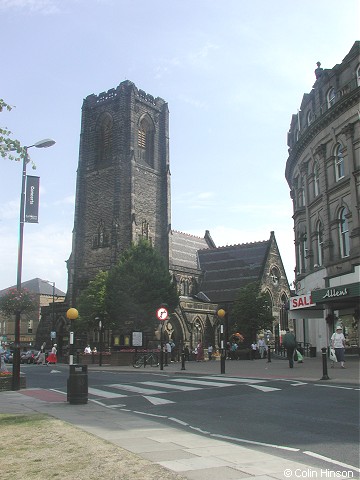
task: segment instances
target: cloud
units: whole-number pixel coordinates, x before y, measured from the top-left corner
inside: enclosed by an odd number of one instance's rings
[[[40,13],[44,15],[56,14],[60,12],[60,7],[59,9],[60,1],[58,0],[1,0],[0,5],[0,10],[7,10],[14,9],[27,11],[31,13]]]

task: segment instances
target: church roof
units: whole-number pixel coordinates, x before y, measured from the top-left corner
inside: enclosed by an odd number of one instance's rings
[[[225,302],[234,302],[237,292],[240,288],[252,282],[261,280],[273,236],[273,232],[269,240],[215,248],[213,249],[200,250],[198,253],[201,270],[204,272],[204,279],[200,289],[214,302],[218,303]]]
[[[169,246],[170,256],[169,254],[170,269],[199,270],[198,258],[197,254],[198,250],[206,249],[213,245],[210,235],[206,232],[204,237],[200,237],[181,232],[175,230],[171,230],[169,238]]]
[[[37,294],[42,295],[53,296],[53,285],[39,278],[34,278],[21,284],[22,288],[25,288],[31,292]],[[54,294],[59,297],[65,297],[65,293],[59,289],[55,287]],[[12,288],[16,288],[16,284],[15,286],[9,287],[5,289],[0,291],[0,296],[5,294],[8,290]]]

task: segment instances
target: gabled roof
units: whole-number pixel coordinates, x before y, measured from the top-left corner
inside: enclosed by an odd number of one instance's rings
[[[35,293],[35,294],[51,296],[53,295],[53,285],[39,278],[34,278],[21,284],[22,288],[25,288],[31,292]],[[65,297],[66,294],[55,286],[54,295],[60,297]],[[0,291],[0,296],[5,294],[8,290],[12,288],[16,288],[16,284],[15,286],[9,287],[5,289]]]
[[[208,231],[205,232],[205,236],[203,238],[181,232],[172,229],[169,236],[169,259],[170,269],[174,270],[179,269],[190,271],[199,270],[199,267],[197,254],[198,250],[206,249],[210,247],[214,247],[215,245],[212,240]]]
[[[198,251],[200,266],[204,274],[204,278],[201,289],[209,298],[213,303],[234,302],[238,289],[252,282],[261,280],[271,243],[274,237],[272,232],[269,240],[265,241],[228,246]]]

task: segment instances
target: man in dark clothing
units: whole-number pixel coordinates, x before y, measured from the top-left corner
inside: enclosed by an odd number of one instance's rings
[[[282,343],[285,348],[287,352],[287,356],[289,363],[289,367],[293,369],[294,363],[294,352],[296,348],[296,340],[294,335],[288,330],[290,329],[286,329],[286,333],[282,339]]]

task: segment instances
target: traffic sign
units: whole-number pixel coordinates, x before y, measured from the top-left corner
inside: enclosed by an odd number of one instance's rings
[[[168,312],[166,308],[165,307],[161,307],[156,311],[156,315],[158,319],[158,320],[163,321],[167,320],[168,316]]]

